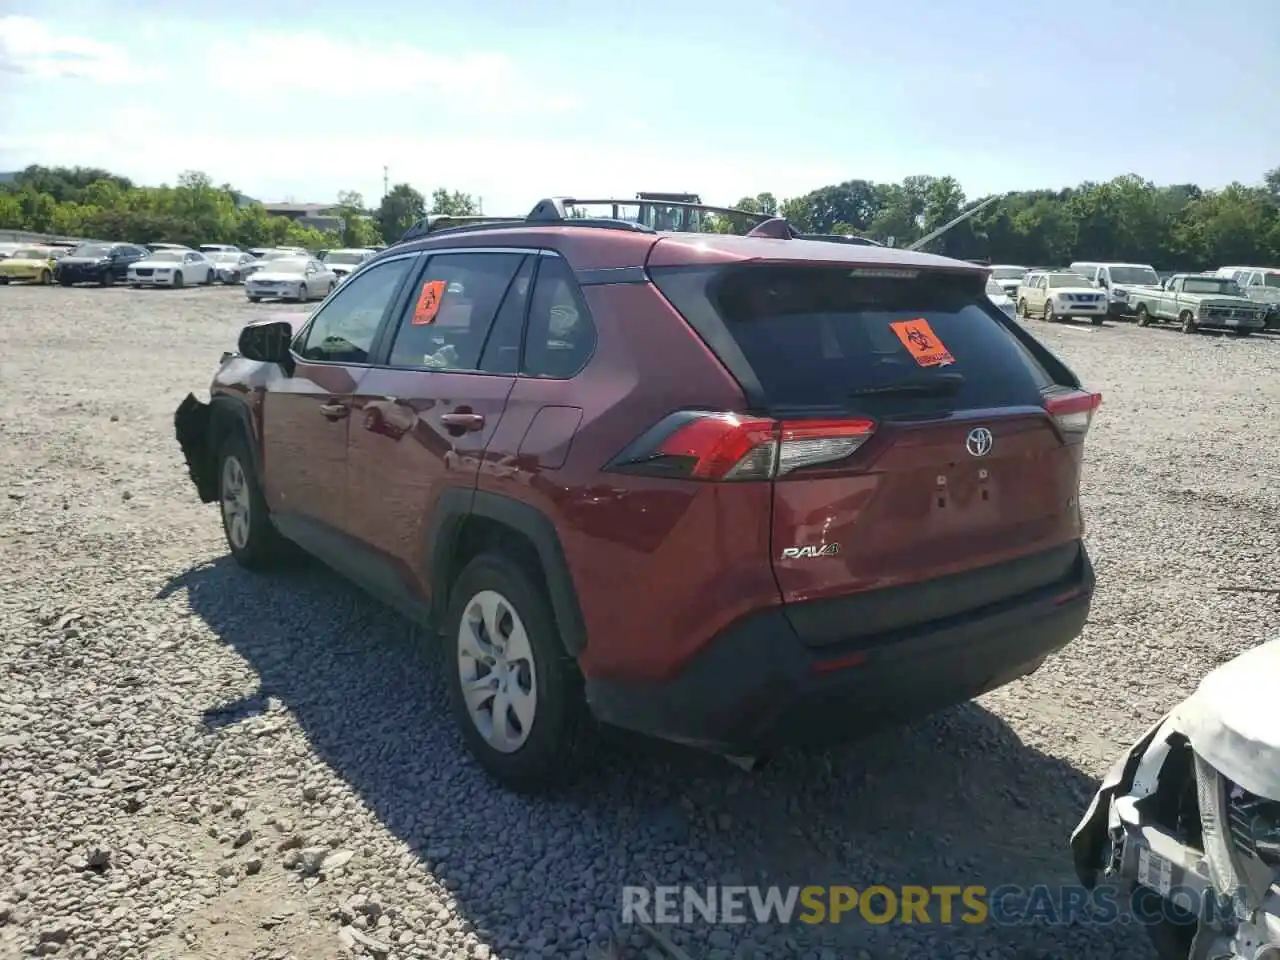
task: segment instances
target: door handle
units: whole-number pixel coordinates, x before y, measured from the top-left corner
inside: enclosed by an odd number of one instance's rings
[[[321,414],[328,419],[332,420],[336,420],[344,418],[350,414],[350,409],[345,403],[335,402],[321,405],[319,409]]]
[[[457,411],[440,415],[440,421],[449,430],[474,431],[482,429],[485,424],[485,417],[481,414],[470,412],[462,412]]]

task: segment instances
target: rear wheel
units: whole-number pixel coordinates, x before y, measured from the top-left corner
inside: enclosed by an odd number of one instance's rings
[[[308,289],[305,284],[300,284],[297,291],[295,299],[299,302],[306,302],[308,299]]]
[[[284,551],[285,542],[271,522],[268,509],[253,467],[253,462],[246,443],[239,432],[233,432],[224,441],[218,454],[219,500],[225,536],[232,556],[241,565],[250,569],[262,569],[277,563]]]
[[[177,288],[182,288],[184,285],[184,279],[183,274],[179,271],[174,274],[172,287]]]
[[[6,276],[0,276],[0,285],[8,285],[10,281],[10,278]]]
[[[1145,303],[1141,303],[1137,305],[1136,314],[1136,321],[1139,326],[1144,327],[1149,326],[1151,322],[1151,318],[1147,307]]]
[[[1051,301],[1046,300],[1046,301],[1043,311],[1043,321],[1050,323],[1056,322],[1056,317],[1054,313]]]
[[[1091,317],[1091,321],[1094,326],[1099,326],[1103,325],[1104,317],[1100,315]]]
[[[1184,310],[1179,316],[1179,320],[1181,324],[1181,329],[1183,333],[1192,334],[1196,332],[1198,328],[1191,310]]]
[[[42,270],[38,279],[39,285],[52,285],[52,273],[48,270]]]
[[[1023,297],[1018,303],[1016,312],[1019,317],[1025,319],[1029,319],[1029,313],[1026,300]]]
[[[546,594],[523,567],[503,554],[489,553],[472,560],[460,574],[451,592],[452,599],[445,623],[451,656],[446,658],[451,706],[468,748],[488,774],[505,787],[522,792],[546,788],[564,782],[576,773],[584,756],[590,724],[578,670],[563,647]]]
[[[212,285],[215,279],[215,275],[214,271],[211,267],[207,272],[202,285]]]
[[[66,287],[71,287],[73,284],[71,279],[65,278],[59,278],[59,285]]]

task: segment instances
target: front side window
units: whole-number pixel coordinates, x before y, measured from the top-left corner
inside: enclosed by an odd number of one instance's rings
[[[393,302],[415,258],[401,258],[382,263],[364,272],[339,288],[319,311],[295,344],[295,351],[305,360],[345,363],[367,363],[374,340],[384,316]]]
[[[525,256],[513,253],[452,253],[432,256],[421,276],[398,326],[389,361],[391,366],[458,371],[477,371],[490,328]]]

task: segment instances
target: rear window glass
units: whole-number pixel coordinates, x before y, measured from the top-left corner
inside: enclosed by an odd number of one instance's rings
[[[846,269],[769,267],[734,270],[709,288],[713,302],[772,405],[830,407],[862,410],[876,416],[1040,403],[1043,389],[1052,385],[1051,377],[995,317],[981,278],[928,274],[912,279],[854,277]]]

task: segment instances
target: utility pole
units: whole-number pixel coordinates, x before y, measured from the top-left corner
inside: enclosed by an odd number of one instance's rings
[[[389,195],[388,167],[384,164],[383,169],[384,199]]]
[[[481,215],[483,214],[483,197],[477,197],[477,213]]]

